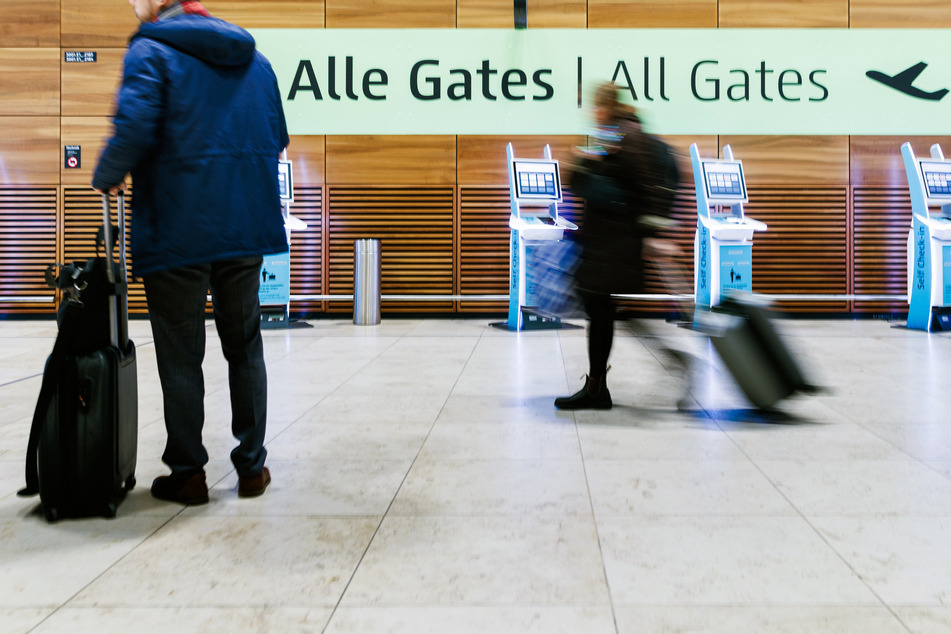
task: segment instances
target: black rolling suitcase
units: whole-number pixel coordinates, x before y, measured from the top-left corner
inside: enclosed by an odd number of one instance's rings
[[[768,303],[749,293],[730,294],[709,313],[698,313],[697,323],[710,337],[715,349],[747,398],[759,409],[771,409],[780,401],[798,392],[812,393],[818,389],[807,381],[799,365],[776,331],[767,312]]]
[[[120,263],[114,263],[112,255],[113,238],[108,195],[103,196],[103,229],[101,233],[105,256],[62,267],[58,276],[49,273],[47,280],[64,290],[64,297],[59,316],[59,333],[45,368],[41,389],[33,419],[26,460],[26,488],[18,493],[23,497],[39,493],[44,514],[49,521],[70,517],[101,516],[114,517],[118,505],[134,485],[137,448],[137,380],[135,347],[128,337],[124,194],[120,193],[118,198],[119,240]]]

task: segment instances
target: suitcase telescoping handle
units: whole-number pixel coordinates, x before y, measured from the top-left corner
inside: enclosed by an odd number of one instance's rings
[[[107,262],[106,270],[107,280],[117,291],[109,296],[110,343],[117,348],[125,349],[128,337],[128,314],[125,235],[125,192],[121,190],[117,193],[118,238],[120,265],[120,279],[116,281],[114,272],[112,247],[113,241],[109,193],[102,194],[103,216],[104,245]],[[120,347],[120,324],[122,325],[123,339]],[[121,295],[121,302],[117,298]]]

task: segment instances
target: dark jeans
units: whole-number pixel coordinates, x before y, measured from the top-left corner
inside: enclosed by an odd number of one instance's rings
[[[202,469],[209,459],[202,442],[202,430],[204,422],[204,383],[202,366],[205,350],[205,317],[206,295],[210,289],[213,299],[214,317],[224,356],[228,363],[232,418],[232,432],[239,444],[231,453],[231,459],[240,477],[258,476],[264,466],[266,454],[264,446],[267,404],[267,381],[260,327],[260,308],[258,294],[262,257],[255,257],[196,265],[143,276],[163,396],[165,420],[168,438],[163,460],[176,474]]]
[[[580,295],[589,321],[588,328],[589,377],[601,377],[606,373],[608,360],[613,343],[615,318],[616,318],[615,304],[610,294],[581,291]]]

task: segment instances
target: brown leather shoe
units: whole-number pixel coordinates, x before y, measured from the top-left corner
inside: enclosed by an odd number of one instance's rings
[[[170,501],[185,505],[199,505],[208,503],[209,499],[206,478],[204,471],[181,474],[174,474],[157,477],[153,482],[151,489],[152,496],[161,500]]]
[[[244,477],[239,476],[238,487],[238,496],[243,498],[256,497],[262,495],[270,484],[271,480],[269,469],[265,466],[260,474],[256,476]]]

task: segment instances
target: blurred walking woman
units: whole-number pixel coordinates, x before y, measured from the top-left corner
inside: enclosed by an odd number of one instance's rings
[[[610,409],[613,403],[605,380],[614,336],[615,306],[611,294],[643,293],[643,240],[650,235],[639,221],[642,214],[648,213],[650,192],[659,178],[651,167],[651,138],[643,132],[634,109],[620,102],[617,88],[612,82],[598,86],[594,99],[594,112],[601,143],[600,147],[588,149],[568,171],[569,184],[573,192],[586,200],[581,231],[581,262],[574,279],[589,321],[587,335],[589,370],[583,387],[573,395],[555,399],[555,407],[562,409]]]

